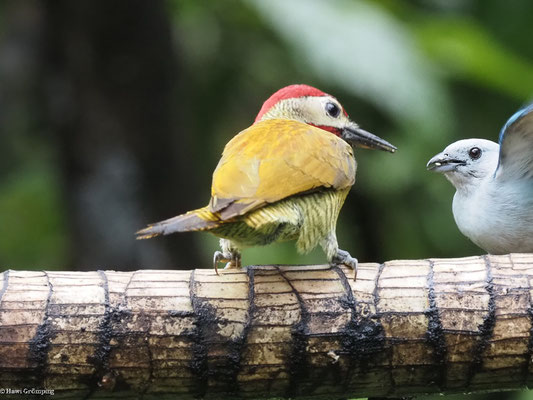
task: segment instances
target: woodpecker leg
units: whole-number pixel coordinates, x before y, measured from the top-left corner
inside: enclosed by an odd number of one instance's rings
[[[357,268],[358,260],[350,255],[346,250],[339,249],[337,240],[335,232],[331,232],[326,238],[322,240],[320,244],[326,254],[329,261],[331,265],[335,265],[342,264],[348,266],[354,270],[354,281],[356,280],[357,274]]]
[[[338,249],[336,254],[334,256],[331,261],[334,264],[343,264],[353,269],[354,271],[354,281],[356,280],[357,274],[357,270],[358,260],[350,255],[347,251],[340,249]]]
[[[213,266],[217,275],[219,275],[218,270],[218,264],[222,262],[230,262],[231,258],[231,254],[226,254],[226,255],[220,251],[216,251],[214,252],[213,261]]]
[[[225,269],[240,269],[242,266],[242,257],[240,253],[238,252],[234,253],[232,253],[232,259],[228,262],[224,268]]]
[[[216,273],[218,276],[218,264],[223,262],[227,263],[224,269],[236,269],[241,268],[241,254],[239,249],[230,241],[226,239],[221,239],[220,243],[222,251],[215,251],[213,259],[213,265]]]

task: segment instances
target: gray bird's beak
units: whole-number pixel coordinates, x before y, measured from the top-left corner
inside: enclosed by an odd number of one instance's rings
[[[450,158],[448,154],[443,153],[439,153],[429,160],[426,166],[428,170],[441,173],[452,171],[457,169],[458,166],[462,165],[466,165],[466,162],[462,160]]]
[[[377,149],[387,151],[393,153],[398,149],[388,142],[381,138],[356,126],[350,126],[342,129],[341,138],[353,146],[371,149]]]

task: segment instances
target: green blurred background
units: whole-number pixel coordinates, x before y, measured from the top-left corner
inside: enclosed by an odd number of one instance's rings
[[[338,229],[340,245],[364,262],[405,258],[456,257],[483,253],[457,230],[450,208],[454,189],[443,177],[425,171],[426,160],[455,140],[474,136],[495,140],[506,119],[533,96],[532,1],[471,0],[365,1],[346,0],[150,1],[13,0],[0,3],[0,264],[2,269],[117,269],[210,267],[212,254],[218,247],[216,238],[200,233],[137,242],[133,233],[145,225],[208,203],[211,175],[226,141],[251,124],[263,101],[279,88],[292,83],[308,83],[336,96],[359,125],[399,146],[396,154],[358,150],[358,179],[341,213]],[[288,244],[244,251],[244,263],[324,263],[321,250],[302,257]],[[498,399],[516,395],[497,394]]]

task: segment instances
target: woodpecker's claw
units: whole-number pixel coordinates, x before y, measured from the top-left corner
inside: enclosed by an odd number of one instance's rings
[[[241,267],[241,255],[237,253],[224,253],[220,251],[215,251],[213,258],[213,266],[217,275],[219,275],[218,270],[218,263],[227,263],[224,269],[237,269]]]
[[[224,269],[239,269],[242,267],[241,258],[241,254],[239,253],[232,253],[232,255],[230,260],[231,261],[227,263]]]
[[[357,274],[357,270],[358,260],[350,255],[347,251],[339,249],[338,249],[335,255],[332,260],[332,264],[342,264],[347,266],[353,269],[354,271],[354,281],[356,280]]]
[[[228,262],[231,260],[224,256],[224,254],[220,251],[215,251],[213,258],[213,266],[217,275],[219,275],[218,270],[218,263],[221,262]]]

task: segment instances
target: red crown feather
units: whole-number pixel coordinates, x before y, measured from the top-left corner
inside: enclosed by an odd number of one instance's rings
[[[283,88],[274,93],[270,98],[265,101],[258,114],[255,120],[255,122],[259,121],[263,116],[269,110],[277,103],[282,100],[292,98],[308,97],[312,96],[316,97],[325,96],[329,95],[315,88],[308,85],[302,84],[294,84]]]

